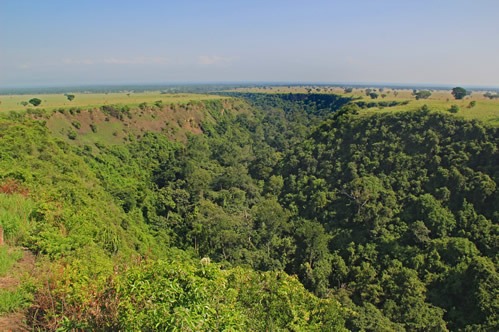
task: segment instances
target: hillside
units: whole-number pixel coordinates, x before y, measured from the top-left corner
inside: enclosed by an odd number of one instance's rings
[[[479,120],[493,126],[499,126],[499,101],[497,97],[497,91],[490,91],[470,90],[468,95],[462,99],[456,100],[450,90],[434,89],[395,88],[371,87],[343,87],[322,85],[310,86],[304,86],[294,85],[286,86],[243,87],[227,90],[231,94],[239,94],[270,95],[300,95],[334,95],[354,100],[363,110],[367,115],[397,111],[415,111],[425,107],[446,114],[450,114],[470,120]],[[421,98],[417,97],[417,91],[427,91],[426,95]],[[456,111],[451,113],[450,108],[456,106]]]
[[[0,121],[0,220],[8,247],[24,246],[37,255],[38,268],[16,309],[24,309],[30,327],[51,330],[229,330],[352,331],[495,330],[499,323],[497,258],[499,183],[498,128],[427,109],[417,111],[366,113],[351,97],[322,94],[280,94],[230,93],[232,97],[175,104],[124,106],[116,105],[7,114]]]

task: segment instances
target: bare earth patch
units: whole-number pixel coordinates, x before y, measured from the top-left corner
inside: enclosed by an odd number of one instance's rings
[[[24,312],[14,312],[16,313],[12,313],[0,316],[0,331],[5,332],[9,331],[14,332],[29,331],[29,329],[25,323],[24,324],[25,319],[25,315]]]

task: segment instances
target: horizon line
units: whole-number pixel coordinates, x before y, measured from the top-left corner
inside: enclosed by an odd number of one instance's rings
[[[57,89],[66,90],[74,88],[115,88],[138,87],[172,87],[179,86],[183,87],[194,86],[225,85],[229,85],[256,86],[260,85],[273,86],[308,86],[313,85],[324,86],[347,87],[383,87],[405,89],[415,88],[442,89],[452,89],[453,87],[460,86],[472,90],[484,89],[495,90],[499,90],[499,85],[460,84],[442,83],[411,83],[389,82],[336,82],[314,81],[187,81],[185,82],[139,82],[135,83],[131,82],[117,83],[84,83],[80,84],[76,83],[64,84],[39,84],[23,85],[19,84],[7,85],[0,85],[0,92],[11,90],[32,90],[39,89],[46,90],[50,89],[57,90]]]

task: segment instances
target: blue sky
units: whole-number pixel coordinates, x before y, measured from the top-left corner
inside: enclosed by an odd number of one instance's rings
[[[338,82],[417,83],[499,86],[499,0],[398,0],[352,0],[348,1],[294,0],[241,1],[209,0],[158,1],[154,0],[64,0],[0,0],[0,86],[65,85],[133,83],[228,82],[261,81],[284,82]]]

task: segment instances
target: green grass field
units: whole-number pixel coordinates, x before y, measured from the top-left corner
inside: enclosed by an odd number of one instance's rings
[[[276,87],[254,88],[242,88],[234,90],[240,92],[267,93],[307,93],[312,88],[311,93],[332,93],[340,95],[354,97],[366,102],[375,101],[411,101],[406,105],[398,105],[400,106],[381,108],[375,107],[363,110],[367,114],[374,112],[382,112],[405,111],[416,110],[426,105],[432,110],[436,111],[449,113],[448,111],[452,105],[458,105],[459,111],[453,115],[462,117],[466,119],[477,119],[494,126],[499,126],[499,99],[495,99],[491,100],[483,96],[484,92],[475,91],[475,92],[461,100],[455,100],[450,91],[442,90],[433,91],[431,96],[427,99],[416,100],[412,94],[412,90],[404,89],[399,90],[387,89],[383,89],[383,92],[375,91],[381,96],[376,99],[372,99],[365,94],[365,89],[355,89],[350,93],[345,93],[344,89],[336,87],[326,87],[318,86],[313,88],[309,86],[295,87],[278,86]],[[470,101],[475,101],[475,107],[470,107]],[[384,98],[381,97],[382,93],[386,95]]]
[[[153,92],[133,93],[74,93],[75,97],[74,101],[69,101],[64,94],[50,94],[28,95],[0,95],[0,112],[15,111],[20,111],[29,108],[49,109],[79,107],[85,108],[98,107],[104,105],[119,104],[123,104],[131,106],[136,106],[144,102],[151,104],[160,100],[165,104],[172,103],[176,104],[181,103],[186,103],[190,101],[196,101],[227,98],[219,96],[203,94],[163,94],[158,91]],[[28,101],[32,98],[38,98],[43,101],[38,107],[34,107],[30,104],[24,107],[21,103],[24,101]]]

